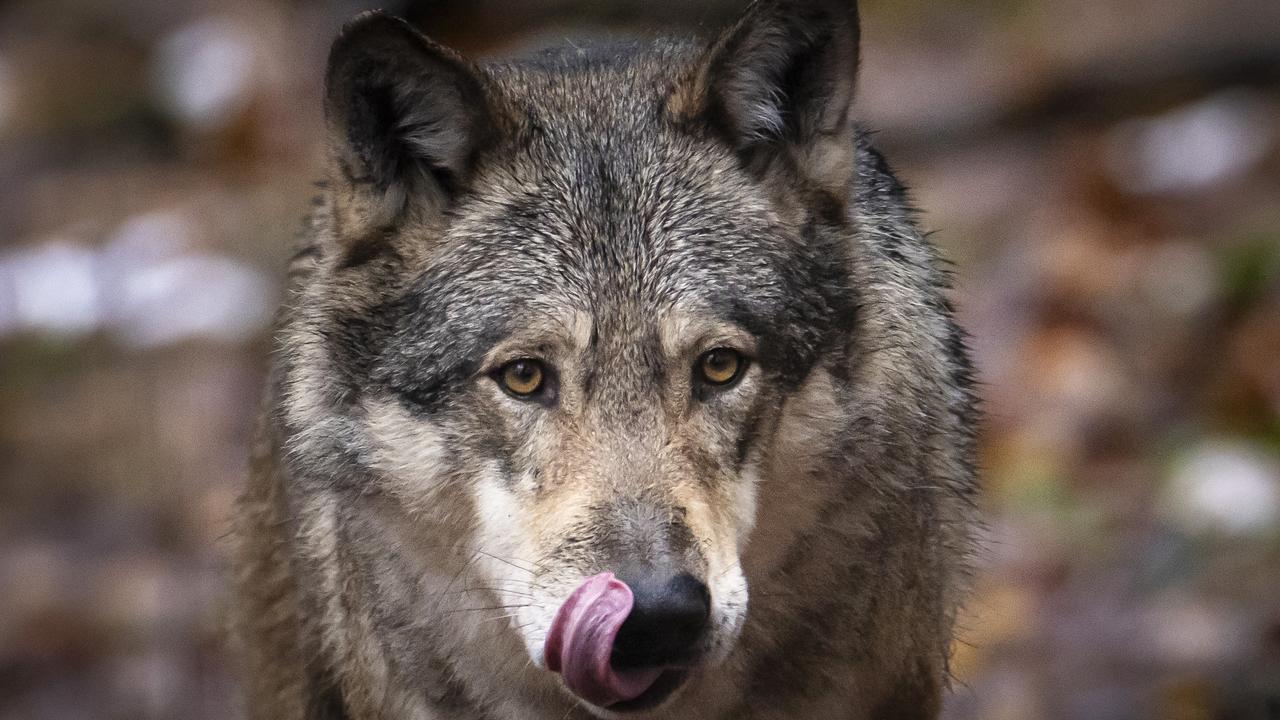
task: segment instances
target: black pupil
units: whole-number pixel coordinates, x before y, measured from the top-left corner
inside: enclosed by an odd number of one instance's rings
[[[733,370],[734,360],[732,354],[724,351],[714,351],[707,356],[707,366],[713,375],[719,376],[724,374]]]
[[[535,364],[525,361],[518,361],[511,367],[511,376],[514,381],[521,385],[525,385],[530,383],[537,379],[538,370]]]

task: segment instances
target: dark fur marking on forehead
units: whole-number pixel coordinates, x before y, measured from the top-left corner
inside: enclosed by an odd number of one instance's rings
[[[526,69],[535,69],[554,74],[564,73],[568,74],[614,70],[625,67],[635,61],[637,57],[652,51],[652,43],[635,40],[614,39],[608,40],[585,39],[576,41],[571,45],[560,45],[538,50],[523,56],[512,58],[509,62],[518,63]]]

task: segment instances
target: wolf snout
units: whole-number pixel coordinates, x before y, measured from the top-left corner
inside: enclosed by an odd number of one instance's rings
[[[583,581],[562,604],[553,620],[543,652],[548,670],[560,673],[567,689],[594,705],[617,711],[648,709],[665,701],[683,682],[688,668],[697,660],[710,625],[710,594],[705,584],[690,575],[646,576],[623,582],[607,571]]]
[[[686,666],[695,662],[702,649],[710,624],[711,599],[709,590],[705,584],[690,574],[679,574],[674,576],[656,575],[622,579],[633,592],[633,607],[615,638],[610,663],[617,669]]]

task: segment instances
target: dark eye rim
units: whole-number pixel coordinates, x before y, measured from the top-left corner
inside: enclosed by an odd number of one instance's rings
[[[717,391],[730,389],[741,381],[752,360],[746,355],[735,348],[724,346],[719,346],[710,349],[700,354],[694,364],[693,368],[695,383],[702,388]],[[730,352],[737,360],[737,366],[732,377],[724,381],[716,382],[706,377],[702,370],[703,363],[715,352]]]
[[[548,402],[554,398],[554,383],[555,375],[551,368],[543,361],[534,357],[519,357],[504,363],[490,373],[491,378],[505,394],[517,400],[529,402]],[[527,393],[520,393],[510,388],[504,380],[504,375],[509,368],[518,363],[532,363],[538,367],[541,374],[541,380],[535,389]]]

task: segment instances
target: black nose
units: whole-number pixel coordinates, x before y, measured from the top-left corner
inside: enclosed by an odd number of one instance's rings
[[[610,663],[617,669],[626,669],[661,666],[675,666],[691,664],[701,651],[703,640],[709,626],[710,612],[710,594],[706,585],[690,574],[681,574],[676,576],[644,577],[632,582],[630,578],[623,579],[631,588],[634,598],[633,608],[621,627],[615,640]]]

